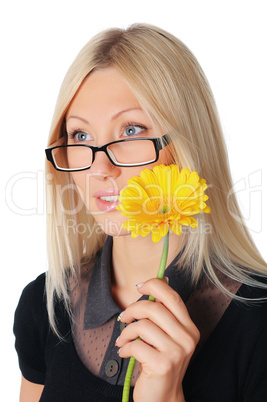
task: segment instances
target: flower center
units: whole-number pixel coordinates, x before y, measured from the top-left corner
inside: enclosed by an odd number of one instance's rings
[[[167,204],[164,204],[159,207],[159,211],[157,211],[161,214],[164,214],[172,212],[171,211],[171,206]]]

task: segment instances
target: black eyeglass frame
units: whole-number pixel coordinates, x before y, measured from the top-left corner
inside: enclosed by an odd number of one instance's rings
[[[157,161],[159,157],[159,152],[168,145],[171,141],[170,137],[168,133],[167,133],[161,137],[146,138],[140,137],[142,138],[129,138],[108,143],[102,146],[94,146],[86,144],[81,144],[75,145],[77,144],[62,145],[49,148],[45,149],[47,160],[51,162],[54,168],[59,171],[66,172],[73,172],[87,170],[91,167],[95,159],[96,152],[105,152],[105,153],[113,165],[123,167],[131,167],[147,165],[153,163]],[[122,142],[133,141],[137,140],[149,140],[153,142],[156,153],[156,157],[151,161],[139,163],[131,164],[125,164],[114,161],[108,152],[107,147],[113,144]],[[60,148],[76,147],[78,146],[87,147],[91,149],[93,154],[92,156],[92,160],[91,165],[83,168],[72,169],[62,168],[58,167],[53,157],[52,150]]]

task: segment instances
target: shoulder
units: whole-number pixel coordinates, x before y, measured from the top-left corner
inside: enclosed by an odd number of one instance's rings
[[[260,286],[243,284],[238,291],[236,295],[237,297],[232,300],[217,326],[217,335],[220,334],[220,342],[222,343],[227,340],[227,344],[230,349],[233,345],[232,353],[242,350],[243,351],[243,355],[250,356],[255,352],[255,345],[258,344],[260,348],[263,346],[262,341],[263,343],[262,333],[266,333],[267,325],[267,289]],[[267,343],[265,342],[264,347],[266,351]]]
[[[23,290],[15,313],[15,317],[20,321],[30,316],[35,321],[39,321],[46,313],[46,300],[45,289],[46,273],[42,273],[44,274],[39,275],[36,279],[29,283]]]
[[[49,330],[49,324],[46,306],[45,286],[46,274],[43,273],[25,287],[22,293],[15,312],[13,331],[15,336],[15,347],[18,354],[20,368],[24,377],[29,381],[36,383],[43,384],[45,379],[45,348],[47,337]]]
[[[252,300],[258,298],[265,299],[267,302],[267,276],[257,277],[258,276],[253,276],[249,278],[251,283],[249,284],[244,284],[240,287],[239,292],[240,293],[242,297],[247,297],[247,298]]]
[[[258,335],[267,323],[267,280],[256,278],[248,278],[248,284],[241,284],[225,276],[222,283],[225,289],[235,296],[231,297],[213,284],[207,279],[202,281],[201,285],[193,292],[187,302],[187,307],[191,318],[202,334],[202,343],[204,343],[214,331],[217,335],[220,334],[228,339],[230,332],[232,340],[236,334],[236,340],[243,338],[246,343],[248,341],[245,334],[249,333],[251,338],[257,339]]]
[[[260,279],[261,284],[257,285],[242,285],[237,295],[244,298],[244,301],[238,302],[236,299],[233,303],[231,322],[229,328],[231,331],[231,337],[233,336],[236,342],[236,348],[239,358],[239,373],[240,379],[243,375],[244,391],[244,400],[257,400],[261,401],[266,400],[267,390],[266,378],[267,370],[267,314],[267,296],[266,279]]]
[[[203,400],[246,401],[266,401],[267,389],[266,377],[267,373],[267,290],[265,281],[261,284],[251,281],[250,285],[242,284],[236,294],[237,298],[232,298],[227,305],[227,295],[223,295],[214,287],[212,294],[209,288],[204,288],[197,294],[198,298],[194,305],[194,312],[201,325],[201,333],[202,339],[196,352],[194,360],[189,368],[186,380],[186,385],[190,394],[193,380],[198,387],[199,391],[203,390]],[[223,374],[218,376],[218,366]],[[215,389],[211,384],[216,384]],[[200,401],[202,395],[198,395]]]
[[[23,290],[22,294],[30,295],[34,295],[37,297],[39,297],[44,292],[45,288],[46,277],[46,273],[42,273],[34,280],[29,283]]]
[[[267,323],[267,280],[262,278],[258,284],[252,285],[243,284],[237,293],[237,296],[241,297],[241,300],[232,300],[233,307],[233,311],[237,317],[236,318],[247,320],[249,319],[251,325],[253,321],[255,328],[263,328]],[[253,331],[253,328],[250,329]]]

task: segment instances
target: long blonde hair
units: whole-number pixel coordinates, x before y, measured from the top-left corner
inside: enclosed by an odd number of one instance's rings
[[[212,92],[205,76],[195,57],[185,45],[178,39],[160,28],[145,24],[135,24],[126,29],[109,29],[98,34],[85,45],[69,69],[62,84],[55,109],[49,139],[49,146],[64,136],[66,112],[74,96],[85,78],[94,70],[113,66],[123,74],[133,92],[148,115],[161,126],[166,128],[172,139],[171,149],[173,160],[180,168],[187,167],[198,172],[200,176],[205,178],[208,184],[209,203],[212,213],[201,217],[198,230],[191,231],[183,254],[179,263],[185,267],[190,267],[193,281],[197,281],[203,269],[219,288],[226,292],[214,270],[219,270],[238,281],[256,285],[256,280],[251,278],[252,274],[267,275],[267,266],[257,249],[245,225],[234,194],[228,197],[233,186],[230,172],[227,153],[216,107]],[[69,312],[68,274],[79,275],[81,262],[91,260],[102,247],[106,237],[105,233],[94,230],[95,221],[83,205],[69,173],[55,171],[50,163],[46,161],[47,185],[47,235],[49,267],[46,284],[49,319],[52,327],[55,331],[54,306],[55,295],[63,299]],[[72,230],[87,222],[93,233]],[[71,219],[72,231],[69,224]]]

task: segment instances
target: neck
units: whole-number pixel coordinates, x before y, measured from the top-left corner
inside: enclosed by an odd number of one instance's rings
[[[113,289],[121,290],[123,289],[129,292],[133,291],[136,284],[157,276],[157,274],[163,249],[164,237],[157,243],[153,243],[151,236],[143,237],[139,236],[134,239],[129,235],[114,237],[113,240],[112,261],[113,269],[112,283]],[[183,238],[171,233],[169,234],[169,249],[166,267],[168,266],[177,255],[184,245]]]

